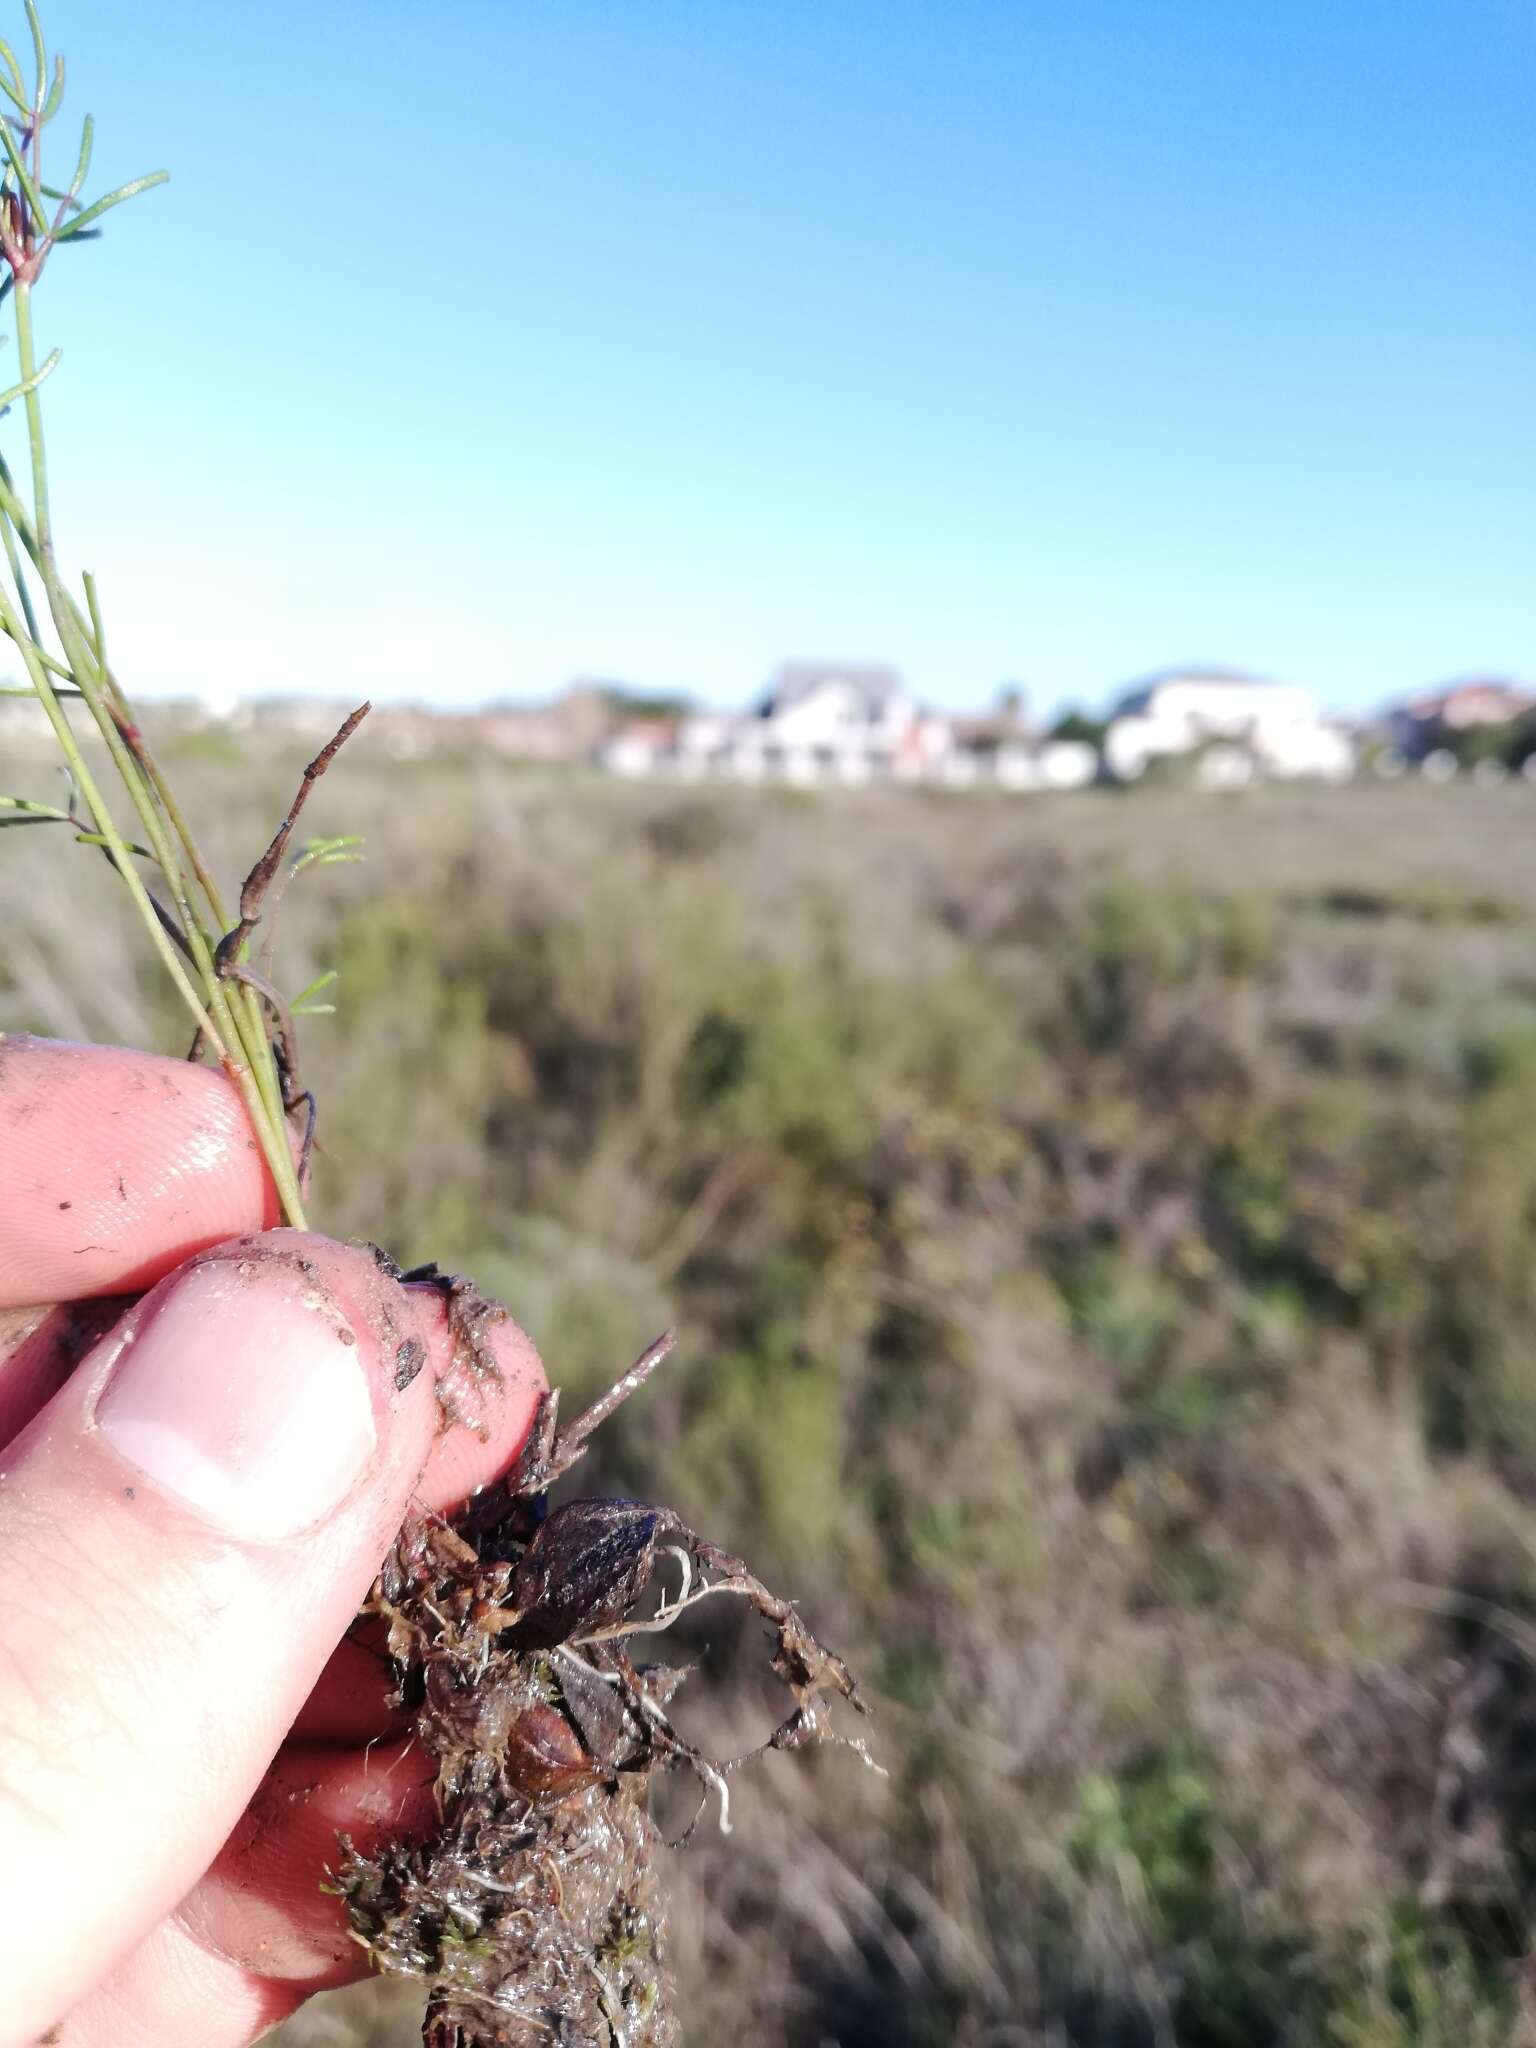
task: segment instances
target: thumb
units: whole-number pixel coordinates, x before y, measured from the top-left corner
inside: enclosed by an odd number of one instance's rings
[[[8,1591],[0,1631],[0,1919],[21,1983],[11,1985],[0,2048],[36,2038],[193,1886],[230,1832],[364,1594],[403,1515],[438,1426],[432,1372],[416,1368],[444,1343],[432,1306],[389,1280],[366,1254],[283,1231],[223,1247],[170,1275],[134,1308],[0,1459],[0,1548]]]

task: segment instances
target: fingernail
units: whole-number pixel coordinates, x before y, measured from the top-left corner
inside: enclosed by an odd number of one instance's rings
[[[99,1432],[126,1461],[229,1532],[263,1541],[288,1537],[328,1515],[345,1499],[367,1465],[376,1441],[370,1393],[355,1334],[331,1303],[308,1292],[300,1276],[284,1266],[215,1260],[176,1280],[127,1339],[95,1414]]]

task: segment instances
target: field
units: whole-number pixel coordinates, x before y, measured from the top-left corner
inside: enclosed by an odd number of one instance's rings
[[[632,787],[463,759],[393,764],[362,741],[319,792],[310,829],[366,833],[368,862],[303,878],[284,913],[287,984],[338,967],[338,1015],[309,1025],[305,1056],[322,1104],[319,1223],[469,1273],[510,1302],[573,1400],[600,1388],[669,1320],[684,1333],[676,1362],[611,1428],[582,1487],[662,1498],[787,1588],[870,1682],[884,1781],[837,1753],[770,1761],[740,1784],[731,1840],[707,1831],[670,1861],[688,2041],[772,2048],[1406,2048],[1536,2041],[1525,1974],[1536,1882],[1536,794],[1423,786],[1202,798],[1167,791],[1032,800],[890,792],[832,797]],[[97,858],[42,829],[0,841],[0,1023],[179,1048],[184,1034]],[[285,804],[295,764],[188,739],[168,762],[227,873],[243,870]],[[726,1745],[768,1725],[731,1615],[693,1635],[695,1729]],[[293,2043],[408,2042],[409,2013],[348,1997],[294,2023]],[[22,760],[20,787],[46,797],[48,769]]]

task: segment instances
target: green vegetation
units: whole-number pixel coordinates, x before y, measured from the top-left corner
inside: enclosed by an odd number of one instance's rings
[[[1524,713],[1499,723],[1447,731],[1440,735],[1438,743],[1451,753],[1460,766],[1474,768],[1484,763],[1495,763],[1512,772],[1522,771],[1536,750],[1536,714]]]
[[[1071,2043],[1086,2048],[1372,2048],[1536,2039],[1521,1972],[1536,1894],[1536,1506],[1536,880],[1529,792],[1411,787],[1205,800],[708,797],[474,764],[389,764],[364,735],[314,800],[315,830],[363,830],[374,853],[285,910],[290,979],[338,967],[337,1015],[307,1025],[306,1072],[322,1101],[314,1216],[464,1270],[510,1300],[574,1401],[599,1388],[667,1318],[682,1326],[680,1356],[603,1437],[582,1487],[664,1498],[785,1581],[875,1686],[886,1784],[830,1755],[740,1781],[738,1831],[671,1860],[689,2039],[875,2048]],[[10,1025],[179,1045],[181,1026],[152,960],[115,935],[110,876],[69,847],[24,834],[0,872],[8,932],[0,1010]],[[170,765],[236,871],[289,791],[288,763],[227,764],[203,748]],[[690,1639],[711,1669],[738,1733],[767,1721],[731,1616]]]
[[[666,1320],[685,1332],[676,1365],[601,1438],[581,1484],[661,1498],[802,1591],[811,1617],[875,1682],[884,1783],[832,1756],[742,1780],[739,1834],[676,1859],[674,1925],[691,2039],[848,2048],[1309,2048],[1536,2042],[1526,1965],[1536,1904],[1536,979],[1529,791],[1263,791],[1234,806],[1166,790],[1038,803],[914,794],[705,796],[516,773],[484,760],[390,765],[366,745],[313,808],[371,836],[376,862],[287,907],[288,985],[339,996],[334,1020],[310,1025],[306,1072],[322,1103],[316,1220],[472,1274],[514,1306],[574,1405],[602,1386]],[[36,728],[7,723],[0,823],[14,827],[0,871],[0,1020],[9,1028],[184,1046],[190,1021],[240,1085],[294,1221],[303,1217],[284,1127],[306,1101],[267,1033],[284,1008],[249,944],[262,903],[220,898],[289,807],[296,760],[194,734],[169,749],[177,793],[216,836],[196,845],[110,665],[94,583],[66,584],[52,534],[33,296],[49,257],[161,173],[84,204],[90,122],[67,191],[43,184],[41,141],[64,88],[30,6],[35,77],[0,43],[0,289],[15,311],[29,490],[0,462],[0,630],[17,650]],[[736,1616],[690,1638],[716,1678],[712,1748],[741,1749],[766,1722]],[[395,1986],[353,2001],[353,2038],[412,2039],[413,2018]],[[1462,760],[1520,766],[1534,740],[1530,719],[1457,741]],[[101,792],[115,774],[145,845],[125,836]],[[149,931],[137,948],[124,885]]]
[[[0,827],[64,827],[79,843],[97,848],[115,869],[198,1038],[238,1089],[291,1223],[305,1220],[285,1122],[303,1107],[278,1049],[284,1000],[257,970],[249,944],[265,892],[248,886],[240,898],[238,931],[110,662],[95,582],[87,571],[76,596],[63,573],[55,545],[41,389],[60,362],[61,349],[37,362],[33,300],[56,252],[97,236],[101,217],[169,176],[156,170],[87,203],[82,198],[93,155],[94,119],[86,115],[68,189],[46,183],[45,164],[53,161],[51,128],[65,96],[66,62],[48,51],[35,0],[23,0],[30,37],[31,78],[8,42],[0,45],[0,227],[0,297],[14,317],[20,380],[0,394],[0,415],[23,404],[30,499],[0,457],[0,543],[8,575],[0,575],[0,632],[13,644],[26,680],[0,687],[0,698],[32,699],[50,729],[66,778],[65,802],[49,803],[10,790],[0,794]],[[116,783],[135,822],[126,836],[106,792]],[[71,711],[105,748],[106,761],[93,760],[83,747]],[[270,856],[274,868],[292,827],[292,813]]]

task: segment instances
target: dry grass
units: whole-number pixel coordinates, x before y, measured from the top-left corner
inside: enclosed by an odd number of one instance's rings
[[[288,981],[339,964],[341,1014],[308,1036],[324,1107],[321,1222],[467,1268],[511,1301],[565,1384],[589,1392],[671,1315],[686,1332],[676,1369],[612,1435],[596,1482],[662,1498],[790,1584],[874,1683],[891,1780],[780,1761],[744,1790],[737,1836],[676,1858],[675,1934],[691,2040],[852,2047],[1369,2047],[1518,2038],[1534,1868],[1536,1700],[1516,1636],[1489,1619],[1535,1612],[1536,1376],[1530,1365],[1536,1208],[1536,806],[1528,789],[1092,795],[1037,802],[874,792],[835,799],[620,786],[475,762],[393,765],[365,749],[317,798],[314,831],[364,830],[372,857],[291,906]],[[0,977],[6,1023],[177,1045],[179,1030],[112,923],[111,875],[38,832],[13,835],[0,874],[10,940]],[[234,762],[205,747],[174,765],[228,872],[259,843],[291,764]],[[704,1639],[699,1732],[736,1732],[762,1716],[730,1627]],[[404,2041],[410,2023],[375,1990],[305,2013],[306,2040]]]

